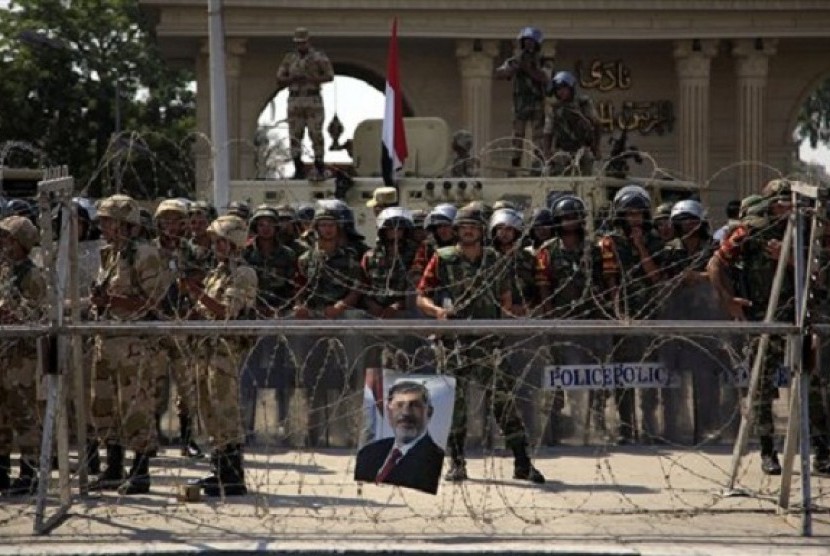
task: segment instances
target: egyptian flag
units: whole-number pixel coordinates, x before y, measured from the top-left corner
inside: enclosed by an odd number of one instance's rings
[[[395,186],[396,171],[401,169],[408,154],[404,127],[398,63],[397,28],[397,18],[393,22],[388,54],[386,87],[385,92],[385,108],[382,135],[381,168],[385,186]]]

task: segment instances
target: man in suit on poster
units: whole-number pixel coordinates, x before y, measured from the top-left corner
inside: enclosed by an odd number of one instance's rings
[[[429,433],[427,427],[434,410],[429,398],[429,392],[425,385],[411,381],[403,381],[395,384],[389,390],[386,407],[387,417],[394,431],[394,436],[381,439],[366,445],[358,452],[354,477],[355,481],[383,483],[415,489],[436,494],[445,452],[434,442]]]

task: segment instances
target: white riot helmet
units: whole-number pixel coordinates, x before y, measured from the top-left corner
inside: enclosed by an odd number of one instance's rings
[[[431,210],[424,221],[424,228],[428,230],[440,224],[452,225],[455,219],[457,213],[457,209],[454,205],[447,203],[437,205]]]
[[[705,210],[702,204],[698,201],[690,199],[687,199],[674,204],[671,210],[670,218],[673,223],[680,220],[688,218],[694,218],[703,221],[705,218]]]
[[[411,229],[414,225],[411,211],[401,207],[390,207],[381,211],[378,216],[376,221],[377,229],[381,230],[385,228],[398,228]]]
[[[496,210],[490,218],[489,227],[489,232],[492,237],[495,233],[497,226],[506,226],[515,229],[520,236],[523,232],[524,226],[524,221],[522,215],[514,209],[505,208]]]

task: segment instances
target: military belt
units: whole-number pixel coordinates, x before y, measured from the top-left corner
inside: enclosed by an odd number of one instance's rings
[[[289,95],[290,99],[292,97],[296,98],[299,97],[316,97],[320,96],[320,91],[318,90],[316,91],[303,93],[297,92],[290,92]]]

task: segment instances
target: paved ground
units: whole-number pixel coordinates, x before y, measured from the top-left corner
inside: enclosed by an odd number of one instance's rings
[[[537,464],[550,479],[546,485],[536,486],[511,480],[511,460],[503,454],[473,456],[470,463],[471,481],[461,486],[442,483],[437,497],[387,486],[358,485],[351,480],[353,454],[345,450],[259,452],[248,456],[248,481],[254,493],[238,499],[182,504],[175,499],[176,485],[205,471],[207,462],[186,464],[171,449],[156,461],[152,494],[129,497],[106,494],[76,501],[67,520],[47,536],[32,537],[33,503],[0,499],[0,553],[90,553],[183,552],[220,548],[238,553],[257,550],[313,553],[340,552],[537,552],[603,554],[660,554],[743,553],[830,554],[830,478],[816,478],[813,485],[814,514],[812,539],[801,538],[799,514],[779,515],[774,504],[780,483],[761,476],[756,454],[749,455],[740,474],[740,485],[749,491],[749,497],[722,497],[731,455],[728,447],[699,451],[635,447],[631,448],[565,448],[540,452]],[[793,481],[793,503],[800,501],[799,480]]]

